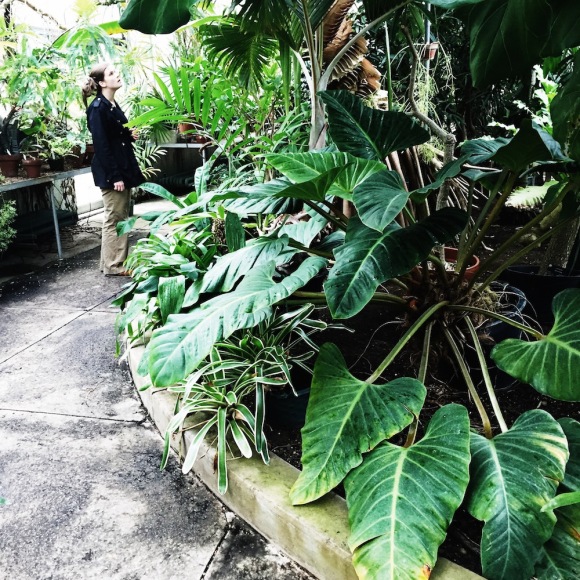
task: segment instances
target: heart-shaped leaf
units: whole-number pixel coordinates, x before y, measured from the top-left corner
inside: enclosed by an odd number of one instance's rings
[[[189,22],[191,16],[190,11],[191,7],[195,5],[198,0],[132,0],[122,14],[119,23],[125,30],[134,29],[146,34],[165,34],[170,33]]]
[[[422,383],[413,378],[400,378],[386,384],[376,385],[359,380],[351,375],[339,349],[334,344],[328,343],[321,347],[315,366],[305,425],[302,431],[303,469],[289,494],[294,505],[308,503],[324,495],[338,485],[350,471],[362,463],[362,454],[371,450],[382,441],[391,437],[409,425],[419,413],[425,400],[426,390]]]
[[[386,170],[373,174],[355,188],[353,200],[361,220],[366,226],[381,232],[390,224],[403,208],[407,202],[409,194],[406,190],[400,177],[396,172]]]
[[[271,306],[285,298],[304,285],[326,265],[326,260],[316,257],[306,259],[295,272],[278,283],[273,281],[275,263],[271,262],[255,269],[248,273],[234,292],[223,294],[209,300],[191,313],[170,316],[165,326],[155,331],[149,344],[149,369],[152,381],[157,386],[170,386],[185,378],[207,357],[216,341],[228,338],[235,330],[251,327],[271,315]]]
[[[328,91],[318,93],[327,106],[330,136],[339,149],[364,159],[384,160],[389,153],[405,149],[426,142],[429,138],[429,133],[414,120],[404,113],[374,109],[365,106],[361,99],[346,91]]]
[[[262,183],[251,186],[244,186],[235,192],[229,192],[222,196],[227,199],[224,204],[225,208],[231,212],[243,215],[262,213],[270,213],[274,214],[283,213],[298,213],[302,208],[302,203],[300,200],[282,197],[278,197],[277,194],[291,186],[291,182],[285,179],[275,179],[266,183]]]
[[[464,211],[453,208],[443,208],[424,220],[402,229],[396,224],[391,224],[381,233],[364,225],[358,217],[350,218],[344,244],[335,250],[336,262],[324,287],[327,295],[328,304],[334,318],[347,318],[357,313],[368,303],[379,285],[389,279],[406,273],[427,257],[435,244],[449,241],[465,227],[467,216]]]
[[[472,458],[470,492],[467,506],[470,513],[476,518],[485,522],[481,544],[481,556],[483,573],[486,578],[498,579],[531,578],[541,545],[552,535],[556,519],[552,511],[541,512],[542,507],[554,497],[558,483],[564,479],[564,472],[569,453],[566,438],[560,425],[547,413],[541,410],[531,410],[520,416],[510,430],[490,440],[473,433],[471,442]]]
[[[349,544],[354,553],[354,566],[360,578],[391,580],[402,578],[427,579],[436,562],[438,548],[445,539],[448,527],[465,494],[469,478],[470,442],[468,411],[461,405],[446,405],[434,414],[423,439],[409,448],[403,448],[385,442],[366,456],[362,465],[350,473],[345,482],[351,532]]]
[[[235,252],[228,253],[218,258],[214,266],[204,275],[200,292],[229,292],[240,278],[252,269],[277,258],[280,253],[287,249],[289,240],[286,235],[279,238],[264,236],[251,241],[247,245]]]
[[[491,354],[492,358],[500,369],[521,381],[530,384],[539,392],[559,400],[572,401],[580,401],[580,289],[568,289],[555,296],[552,305],[555,321],[552,330],[541,339],[533,342],[527,342],[516,339],[508,339],[495,346]]]
[[[470,66],[475,85],[481,87],[515,75],[528,74],[533,64],[540,62],[540,56],[559,56],[563,49],[580,45],[580,4],[575,0],[559,0],[556,4],[542,0],[486,0],[473,7],[469,13],[470,51]]]
[[[277,154],[268,155],[267,160],[279,171],[292,181],[297,183],[309,180],[335,167],[345,167],[344,171],[340,173],[328,191],[328,196],[337,196],[351,201],[354,188],[372,174],[385,170],[385,165],[379,161],[359,158],[349,154],[337,151],[329,152],[313,151],[305,153]]]

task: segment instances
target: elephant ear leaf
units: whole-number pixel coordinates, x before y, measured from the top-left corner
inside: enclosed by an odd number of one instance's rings
[[[564,580],[580,577],[580,504],[563,506],[555,510],[557,521],[553,535],[543,547],[535,569],[535,576],[540,580]],[[580,493],[580,423],[570,418],[563,418],[558,421],[563,429],[568,441],[570,456],[566,468],[565,478],[559,489],[566,493],[556,496],[555,501],[564,495],[569,496]]]
[[[444,540],[450,523],[463,498],[468,484],[470,455],[469,446],[470,437],[468,413],[464,406],[448,405],[434,413],[423,439],[409,448],[403,448],[387,443],[382,444],[365,457],[363,464],[351,473],[345,481],[351,536],[348,543],[354,552],[353,561],[358,577],[387,579],[404,578],[427,579],[436,561],[438,548]]]
[[[412,378],[398,378],[387,384],[375,385],[362,381],[352,376],[338,348],[334,344],[326,343],[321,349],[315,366],[305,425],[302,431],[303,451],[302,459],[303,469],[290,494],[293,504],[301,504],[313,501],[336,487],[351,470],[362,463],[362,454],[374,448],[382,441],[388,439],[409,425],[419,413],[425,400],[426,390],[422,383]]]
[[[124,29],[134,29],[146,34],[164,34],[173,32],[178,28],[188,23],[191,17],[191,9],[197,0],[132,0],[122,14],[119,23]]]
[[[437,243],[443,243],[451,239],[463,229],[467,220],[467,214],[456,208],[443,208],[423,220],[403,228],[392,222],[382,233],[366,226],[357,216],[350,218],[347,228],[345,244],[334,250],[336,261],[324,286],[327,296],[329,308],[334,318],[347,318],[356,314],[370,301],[378,286],[387,280],[406,273],[427,257]]]
[[[484,522],[481,545],[482,570],[485,577],[496,579],[529,578],[533,575],[535,562],[542,546],[551,536],[557,519],[551,511],[542,512],[542,508],[554,497],[558,483],[564,479],[564,473],[569,454],[567,440],[561,427],[547,412],[540,410],[532,410],[521,415],[510,430],[490,440],[477,434],[471,435],[471,446],[472,454],[470,492],[467,505],[468,511],[476,518]]]
[[[554,326],[548,334],[535,342],[527,342],[516,339],[508,339],[495,346],[491,356],[499,368],[521,381],[531,384],[537,391],[553,398],[566,401],[580,401],[580,289],[568,289],[555,296],[552,306],[555,318]]]
[[[157,386],[170,386],[187,377],[209,354],[215,342],[226,338],[239,329],[252,327],[271,315],[271,307],[281,300],[285,299],[308,282],[326,265],[326,259],[309,257],[294,272],[278,283],[272,279],[275,273],[275,262],[270,262],[254,269],[246,275],[234,292],[219,295],[205,302],[202,306],[187,314],[170,315],[166,324],[154,332],[150,344],[149,369],[152,381]]]
[[[362,100],[347,91],[330,91],[318,93],[327,106],[329,126],[329,132],[335,144],[340,150],[361,158],[383,161],[389,153],[405,149],[426,142],[429,138],[429,133],[409,116],[402,112],[384,111],[370,108],[364,105]]]

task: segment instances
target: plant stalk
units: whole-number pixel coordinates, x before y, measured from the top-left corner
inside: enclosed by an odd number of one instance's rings
[[[430,342],[433,325],[435,321],[431,321],[426,328],[424,338],[420,364],[418,375],[418,379],[421,383],[425,384],[427,374],[430,346]],[[418,427],[419,415],[417,415],[410,426],[404,445],[405,449],[413,445],[415,441]]]
[[[304,203],[321,215],[330,221],[339,228],[344,231],[346,231],[346,227],[345,223],[338,218],[326,211],[321,208],[315,203],[309,200],[304,200]]]
[[[372,385],[376,381],[408,342],[416,333],[436,312],[449,304],[449,301],[442,301],[432,306],[421,315],[405,333],[395,346],[377,368],[373,374],[364,381]]]
[[[474,347],[476,351],[481,368],[485,385],[486,387],[491,404],[501,429],[503,433],[507,432],[509,429],[501,411],[491,380],[483,351],[475,329],[471,320],[467,316],[466,321],[468,328],[473,340]]]
[[[473,399],[479,414],[482,420],[485,435],[488,439],[492,439],[492,431],[489,417],[477,392],[469,374],[469,370],[466,365],[461,353],[453,337],[448,329],[444,328],[444,333],[446,338],[452,349],[461,372],[466,383],[469,391]]]

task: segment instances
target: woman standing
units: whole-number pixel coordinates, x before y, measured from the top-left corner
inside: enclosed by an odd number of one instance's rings
[[[123,276],[129,274],[122,268],[128,252],[128,235],[117,236],[116,227],[117,223],[128,218],[130,199],[130,189],[139,185],[145,181],[135,157],[132,144],[135,140],[130,130],[124,126],[127,122],[126,116],[115,101],[115,93],[122,85],[120,75],[111,63],[100,63],[91,70],[88,78],[83,87],[83,100],[86,107],[88,96],[96,94],[95,98],[87,108],[88,127],[93,137],[94,155],[91,167],[95,185],[101,188],[104,202],[104,217],[101,252],[101,271],[110,276]]]

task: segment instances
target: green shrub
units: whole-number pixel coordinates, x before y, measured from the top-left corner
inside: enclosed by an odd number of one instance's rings
[[[11,226],[16,216],[15,201],[5,201],[0,197],[0,255],[4,253],[11,243],[16,235],[16,230]]]

